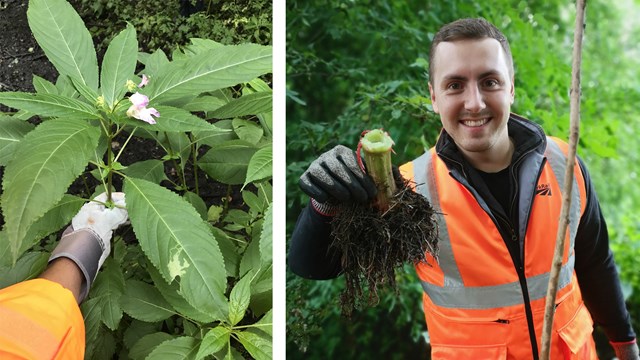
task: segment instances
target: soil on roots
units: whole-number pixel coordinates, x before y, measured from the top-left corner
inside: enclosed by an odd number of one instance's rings
[[[341,263],[346,285],[341,297],[342,313],[349,317],[354,308],[367,305],[374,306],[379,300],[378,292],[382,286],[387,285],[396,291],[395,270],[407,263],[427,262],[426,255],[430,254],[437,259],[437,228],[433,209],[425,197],[414,192],[407,181],[396,179],[398,190],[391,202],[389,209],[383,212],[369,205],[356,203],[344,205],[332,223],[332,247],[341,253]]]

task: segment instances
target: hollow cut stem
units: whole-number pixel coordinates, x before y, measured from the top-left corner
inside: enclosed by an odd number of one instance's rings
[[[378,191],[373,205],[380,211],[386,211],[389,207],[389,203],[391,199],[396,192],[396,185],[394,179],[392,170],[391,153],[394,143],[390,136],[386,132],[381,129],[374,129],[366,133],[361,139],[360,144],[363,151],[368,173],[372,178]]]

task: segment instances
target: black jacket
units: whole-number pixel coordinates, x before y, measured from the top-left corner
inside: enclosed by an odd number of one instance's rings
[[[635,336],[623,297],[617,271],[609,244],[607,229],[591,179],[584,163],[578,158],[585,182],[587,199],[585,211],[579,223],[575,244],[575,269],[584,301],[595,323],[602,327],[610,341],[618,342],[634,340]],[[331,217],[320,215],[309,205],[300,214],[290,242],[288,264],[291,270],[298,275],[306,278],[319,280],[337,277],[341,272],[339,254],[329,248],[330,225]],[[526,214],[510,211],[513,207],[498,200],[492,195],[500,185],[484,183],[487,179],[486,175],[472,168],[464,159],[449,135],[443,130],[436,145],[436,152],[447,165],[453,176],[473,187],[495,213],[504,220],[496,223],[515,262],[520,261],[520,248],[518,242],[508,241],[513,234],[520,234],[522,239]],[[546,145],[546,137],[542,129],[536,124],[513,114],[508,123],[509,135],[514,141],[515,149],[510,167],[508,182],[510,190],[508,199],[517,204],[518,194],[513,190],[518,180],[520,164],[543,158]],[[532,177],[532,181],[536,181],[537,177]]]

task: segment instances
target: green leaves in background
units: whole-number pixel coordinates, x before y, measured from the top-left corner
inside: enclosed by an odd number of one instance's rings
[[[82,121],[60,119],[43,123],[27,134],[17,147],[14,158],[6,167],[3,181],[2,208],[6,223],[5,228],[10,242],[14,261],[18,257],[21,246],[29,227],[49,209],[59,201],[71,183],[84,169],[97,146],[99,134],[99,129],[91,126]]]
[[[37,42],[61,75],[68,75],[81,80],[83,84],[95,90],[98,88],[98,69],[96,56],[91,35],[84,25],[82,20],[68,2],[64,0],[30,0],[27,15],[29,25]]]
[[[179,277],[181,293],[191,305],[204,312],[219,318],[225,318],[228,306],[224,295],[226,288],[226,274],[223,257],[215,239],[200,216],[190,204],[176,194],[165,188],[144,180],[130,178],[125,181],[124,191],[127,195],[127,205],[132,226],[144,252],[168,283]]]
[[[195,98],[200,93],[211,91],[249,81],[258,76],[272,72],[272,47],[254,44],[222,46],[196,55],[184,61],[174,61],[159,71],[154,82],[150,83],[147,90],[151,101],[158,103],[167,103],[179,99],[187,97]]]
[[[105,54],[102,65],[100,80],[100,86],[106,105],[111,109],[117,100],[121,99],[127,90],[126,85],[127,81],[133,78],[137,62],[138,44],[135,28],[131,24],[127,24],[126,29],[121,32],[112,40]]]

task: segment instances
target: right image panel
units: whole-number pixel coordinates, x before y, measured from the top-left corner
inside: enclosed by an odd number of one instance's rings
[[[286,8],[286,112],[287,202],[286,339],[287,359],[638,359],[636,332],[640,327],[640,227],[635,214],[640,213],[640,193],[633,184],[639,172],[638,142],[628,135],[640,130],[632,115],[640,98],[640,47],[632,34],[640,33],[640,4],[629,2],[612,5],[601,1],[532,3],[502,0],[491,2],[448,1],[422,2],[287,1]]]

